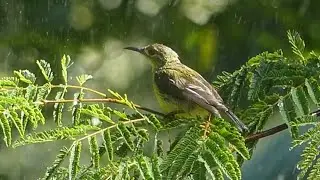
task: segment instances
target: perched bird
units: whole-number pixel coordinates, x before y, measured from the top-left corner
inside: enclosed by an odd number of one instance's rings
[[[151,60],[153,67],[153,74],[154,88],[156,95],[161,107],[166,113],[175,112],[187,112],[193,115],[209,115],[208,111],[216,117],[221,117],[220,112],[221,112],[227,115],[241,132],[246,131],[247,127],[240,121],[238,117],[223,104],[223,100],[214,88],[198,73],[194,70],[181,63],[178,54],[170,48],[161,44],[153,44],[141,48],[133,47],[126,47],[126,49],[138,52],[144,55]]]

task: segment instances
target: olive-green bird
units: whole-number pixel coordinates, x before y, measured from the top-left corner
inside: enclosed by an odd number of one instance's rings
[[[192,69],[181,63],[178,54],[170,48],[161,44],[153,44],[142,48],[132,47],[126,47],[126,49],[138,52],[146,56],[151,60],[153,67],[153,74],[154,88],[156,95],[161,107],[166,113],[175,112],[181,112],[181,111],[189,113],[193,115],[209,115],[208,111],[217,117],[221,117],[220,112],[222,112],[229,116],[232,121],[241,132],[246,131],[247,127],[240,121],[238,117],[223,104],[223,100],[214,88],[198,73]]]

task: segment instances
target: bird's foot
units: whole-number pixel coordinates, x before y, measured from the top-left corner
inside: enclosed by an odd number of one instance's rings
[[[203,138],[207,138],[207,136],[210,132],[210,128],[211,114],[210,114],[207,121],[202,125],[201,126],[204,130]]]

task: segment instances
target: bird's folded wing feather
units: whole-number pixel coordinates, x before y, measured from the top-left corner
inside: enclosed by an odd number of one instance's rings
[[[212,108],[216,108],[222,110],[228,110],[222,103],[222,99],[218,94],[206,80],[199,74],[194,71],[191,73],[197,73],[193,75],[179,74],[176,73],[183,73],[181,72],[169,72],[174,70],[163,72],[159,72],[155,78],[155,82],[161,92],[167,94],[173,95],[176,98],[192,101],[207,110],[212,112]]]

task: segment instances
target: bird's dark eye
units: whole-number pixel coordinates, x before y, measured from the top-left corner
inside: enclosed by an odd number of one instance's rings
[[[154,56],[156,54],[156,50],[152,49],[147,49],[147,54],[150,56]]]

